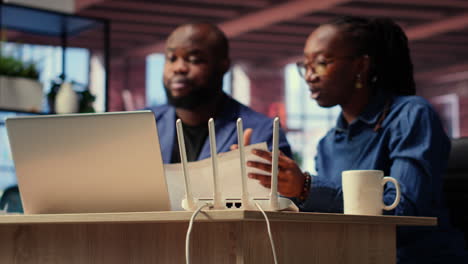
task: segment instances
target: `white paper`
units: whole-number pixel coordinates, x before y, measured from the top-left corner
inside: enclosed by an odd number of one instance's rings
[[[242,192],[242,185],[240,164],[239,149],[227,152],[218,154],[219,175],[218,175],[221,188],[222,199],[240,199]],[[188,163],[188,171],[191,184],[191,189],[192,193],[195,198],[213,198],[213,172],[211,164],[211,158]],[[171,210],[183,210],[181,204],[185,194],[185,187],[183,173],[181,164],[164,164],[166,178],[171,204]],[[248,178],[247,180],[248,192],[251,198],[268,198],[270,194],[270,189],[263,187],[257,180]],[[244,147],[246,161],[260,161],[266,163],[270,162],[251,153],[252,149],[259,149],[269,151],[265,142]],[[247,173],[254,172],[269,175],[268,173],[254,168],[246,167]]]

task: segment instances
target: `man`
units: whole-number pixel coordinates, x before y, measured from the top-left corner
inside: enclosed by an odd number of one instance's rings
[[[211,155],[208,136],[208,121],[212,116],[215,121],[217,152],[225,152],[230,150],[231,146],[237,144],[236,121],[238,117],[242,117],[245,130],[245,144],[257,143],[266,141],[271,149],[272,133],[272,120],[265,116],[243,105],[226,95],[222,90],[223,75],[228,71],[230,64],[227,38],[221,30],[212,24],[203,23],[182,25],[173,31],[166,42],[166,57],[163,80],[168,101],[167,105],[151,108],[155,114],[164,164],[180,162],[180,158],[175,125],[178,118],[182,121],[188,161],[193,161],[207,158]],[[291,151],[283,132],[280,131],[280,149],[286,156],[291,156]]]

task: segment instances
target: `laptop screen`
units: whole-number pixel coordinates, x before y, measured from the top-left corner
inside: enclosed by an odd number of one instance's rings
[[[151,111],[139,111],[135,112],[124,112],[93,114],[54,115],[49,116],[8,118],[6,123],[22,200],[25,213],[77,213],[110,212],[165,211],[170,209],[167,189],[154,116]]]

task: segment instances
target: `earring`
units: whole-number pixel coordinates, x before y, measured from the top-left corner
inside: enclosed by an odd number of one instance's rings
[[[362,89],[363,86],[361,80],[361,76],[359,73],[356,78],[355,87],[357,89]]]

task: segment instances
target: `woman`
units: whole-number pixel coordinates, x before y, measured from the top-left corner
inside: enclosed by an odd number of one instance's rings
[[[342,110],[335,128],[331,129],[319,143],[316,160],[317,176],[311,177],[300,169],[294,161],[282,155],[279,159],[279,193],[294,199],[302,211],[331,212],[343,212],[341,181],[341,172],[345,170],[378,169],[397,179],[401,186],[402,196],[399,205],[387,214],[414,216],[427,216],[438,217],[439,227],[399,227],[397,235],[398,263],[466,263],[463,238],[449,227],[446,210],[442,206],[442,176],[446,167],[450,148],[450,143],[436,114],[427,101],[416,96],[412,65],[406,35],[398,25],[388,19],[367,20],[363,18],[345,17],[320,26],[307,39],[304,50],[304,61],[296,64],[300,73],[310,87],[311,96],[322,107],[340,106]],[[384,193],[385,204],[391,204],[395,197],[395,186],[387,184]],[[259,180],[262,185],[269,187],[269,176],[252,173],[249,177]],[[247,165],[269,172],[272,167],[265,163],[249,161]],[[255,150],[255,154],[271,161],[271,153]]]

